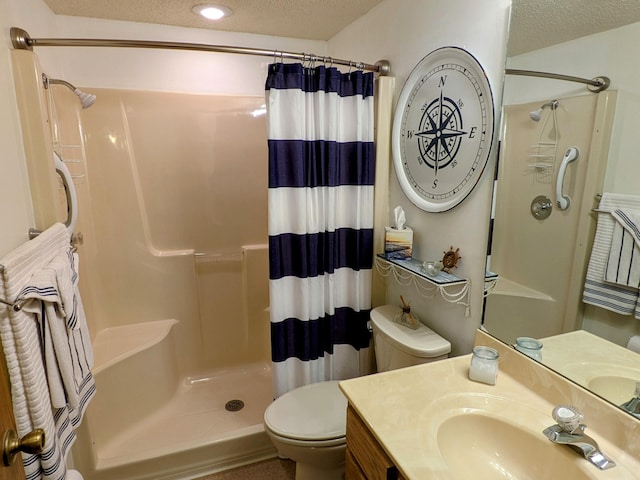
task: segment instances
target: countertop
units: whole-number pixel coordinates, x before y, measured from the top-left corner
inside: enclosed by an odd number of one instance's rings
[[[495,387],[469,380],[468,373],[471,355],[463,356],[343,381],[339,385],[349,401],[398,468],[407,479],[454,479],[437,445],[438,427],[446,418],[475,410],[490,411],[492,415],[513,423],[535,435],[542,435],[542,430],[553,424],[551,413],[556,404],[554,396],[559,396],[585,411],[585,423],[589,423],[587,413],[596,411],[603,415],[605,410],[610,409],[613,420],[607,423],[611,441],[598,436],[598,431],[592,428],[590,432],[598,441],[603,450],[619,464],[624,463],[626,469],[630,465],[640,471],[640,440],[626,452],[620,449],[620,444],[639,437],[640,427],[620,416],[617,410],[599,398],[586,392],[575,391],[577,387],[563,378],[507,347],[486,341],[482,343],[499,348],[501,367]],[[575,462],[585,462],[600,479],[638,478],[622,475],[623,469],[614,468],[606,471],[600,471],[576,454]],[[549,443],[549,448],[569,448]],[[541,390],[548,391],[550,395],[541,395]],[[517,379],[511,375],[517,371]]]

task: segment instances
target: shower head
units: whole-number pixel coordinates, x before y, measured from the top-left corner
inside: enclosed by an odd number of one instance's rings
[[[539,108],[529,113],[530,118],[534,121],[538,122],[541,118],[541,116],[543,109],[548,107],[552,109],[550,110],[554,110],[558,107],[559,103],[558,100],[552,100],[552,101],[544,104]]]
[[[74,86],[70,83],[64,80],[50,78],[43,74],[43,82],[46,89],[51,84],[56,84],[63,85],[70,89],[80,100],[83,109],[88,108],[93,105],[96,99],[96,95],[83,92],[79,89]]]

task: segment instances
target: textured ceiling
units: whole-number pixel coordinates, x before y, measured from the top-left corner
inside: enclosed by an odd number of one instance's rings
[[[327,40],[383,0],[44,0],[55,14],[160,24],[280,36],[316,40]],[[221,4],[233,10],[232,15],[218,22],[208,21],[192,12],[192,6],[208,3]]]
[[[513,0],[508,53],[511,56],[542,48],[633,23],[640,22],[640,1],[636,0]]]
[[[207,22],[191,12],[192,6],[207,0],[44,0],[55,14],[214,29],[318,40],[327,40],[383,0],[216,0],[233,10],[234,14],[220,22]],[[513,0],[512,18],[508,54],[512,56],[640,21],[640,0]]]

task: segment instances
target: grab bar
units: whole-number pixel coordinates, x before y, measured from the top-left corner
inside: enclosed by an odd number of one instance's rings
[[[0,303],[1,303],[10,307],[16,312],[21,310],[22,308],[22,302],[20,301],[13,303],[8,302],[0,298]]]
[[[74,236],[74,232],[78,216],[77,195],[72,176],[68,168],[62,160],[56,151],[53,153],[54,159],[55,169],[62,180],[65,192],[67,207],[67,220],[64,222],[71,236]],[[32,239],[39,235],[43,231],[31,228],[29,231],[29,239]]]
[[[579,155],[579,151],[577,147],[569,147],[565,153],[558,174],[556,186],[556,199],[558,208],[562,210],[568,209],[570,204],[570,197],[563,194],[563,184],[568,164],[576,160]]]

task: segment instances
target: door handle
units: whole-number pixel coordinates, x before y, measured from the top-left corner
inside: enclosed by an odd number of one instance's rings
[[[14,430],[10,429],[4,432],[2,447],[2,453],[3,463],[6,467],[12,465],[18,452],[22,451],[22,452],[34,454],[39,454],[43,451],[45,443],[45,432],[41,429],[34,430],[20,439]]]
[[[564,178],[566,173],[567,165],[577,159],[579,155],[579,151],[577,147],[569,147],[565,153],[559,169],[556,184],[556,198],[558,209],[565,210],[570,206],[570,197],[563,194],[563,186]]]

